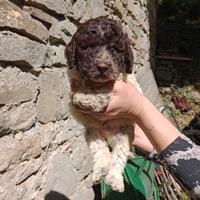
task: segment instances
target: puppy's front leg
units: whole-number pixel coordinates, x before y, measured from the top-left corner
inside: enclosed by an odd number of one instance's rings
[[[101,112],[108,104],[110,98],[110,94],[104,93],[92,94],[94,93],[83,93],[83,92],[78,90],[74,95],[73,93],[72,99],[72,103],[76,106],[77,106],[81,109],[86,111],[97,112]]]
[[[116,135],[111,135],[107,137],[108,142],[110,145],[112,149],[112,163],[109,170],[107,175],[105,178],[106,183],[107,183],[116,191],[123,192],[124,190],[124,180],[123,175],[124,169],[126,165],[128,158],[128,157],[132,155],[132,153],[130,150],[130,145],[131,137],[130,139],[131,133],[129,132],[134,130],[130,127],[125,127],[119,131]]]
[[[106,175],[110,166],[111,156],[111,154],[109,150],[108,145],[104,137],[100,134],[99,130],[92,128],[87,130],[86,140],[93,157],[93,170],[92,177],[93,183],[99,183]]]

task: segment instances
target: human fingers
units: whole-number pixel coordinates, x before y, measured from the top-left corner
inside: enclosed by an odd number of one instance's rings
[[[111,113],[113,114],[101,113],[88,113],[89,115],[101,121],[104,121],[114,119],[125,118],[129,118],[129,116],[125,114],[122,114],[118,115]]]

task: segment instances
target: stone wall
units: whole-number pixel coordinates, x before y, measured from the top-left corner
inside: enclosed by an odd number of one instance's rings
[[[157,87],[150,66],[150,42],[149,19],[153,20],[154,16],[148,15],[150,7],[152,14],[155,1],[139,0],[117,0],[113,1],[93,0],[9,0],[0,0],[0,152],[0,200],[38,200],[43,199],[48,200],[55,199],[89,200],[94,198],[90,176],[92,165],[92,160],[84,139],[83,127],[73,119],[68,110],[69,95],[68,78],[66,72],[66,61],[64,57],[64,48],[77,28],[78,24],[92,17],[103,15],[108,15],[122,22],[133,44],[134,60],[134,68],[140,83],[146,94],[156,105],[160,104]],[[151,6],[146,4],[151,1]]]

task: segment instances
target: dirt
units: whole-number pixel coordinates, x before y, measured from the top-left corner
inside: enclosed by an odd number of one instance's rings
[[[172,85],[169,87],[164,87],[166,88],[160,87],[159,89],[162,99],[165,105],[170,111],[172,115],[175,119],[175,121],[177,125],[180,129],[182,129],[192,120],[195,115],[196,114],[200,112],[200,88],[199,86],[187,85],[181,87],[176,85]],[[181,112],[178,108],[177,110],[171,99],[175,95],[179,97],[184,97],[188,103],[190,107],[190,110],[187,112]]]

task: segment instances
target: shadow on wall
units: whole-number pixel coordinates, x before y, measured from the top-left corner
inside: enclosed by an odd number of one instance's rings
[[[50,191],[47,195],[46,193],[44,200],[69,200],[69,198],[68,198],[64,195],[55,191]]]
[[[149,15],[149,30],[150,28],[149,32],[150,46],[149,54],[150,52],[150,65],[152,70],[154,70],[155,66],[155,60],[156,44],[156,32],[157,16],[157,11],[159,3],[159,0],[154,0],[156,1],[148,1],[147,3],[147,7]]]

